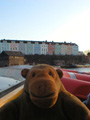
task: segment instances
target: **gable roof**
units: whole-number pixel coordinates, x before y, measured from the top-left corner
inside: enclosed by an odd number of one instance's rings
[[[1,54],[5,53],[6,55],[11,56],[24,56],[22,52],[18,51],[3,51]]]

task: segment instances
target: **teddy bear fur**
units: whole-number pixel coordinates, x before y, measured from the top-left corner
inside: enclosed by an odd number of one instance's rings
[[[39,64],[41,65],[37,65],[30,69],[23,69],[21,73],[22,76],[26,79],[23,92],[19,97],[3,106],[0,110],[0,120],[90,120],[90,112],[88,108],[76,97],[67,91],[66,90],[63,85],[60,79],[63,75],[62,71],[59,69],[55,70],[52,66],[45,64]]]

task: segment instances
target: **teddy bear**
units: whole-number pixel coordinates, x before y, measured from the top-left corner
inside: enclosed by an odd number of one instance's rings
[[[4,105],[0,110],[0,120],[41,120],[90,120],[90,112],[83,102],[81,102],[78,98],[67,91],[61,81],[62,76],[63,78],[63,73],[60,69],[56,69],[56,71],[52,66],[45,64],[38,64],[40,65],[36,65],[30,69],[23,69],[21,72],[21,74],[25,79],[24,89],[21,95],[17,98]]]

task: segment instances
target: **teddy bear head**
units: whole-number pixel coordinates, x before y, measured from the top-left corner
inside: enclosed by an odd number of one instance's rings
[[[61,83],[60,79],[63,75],[62,71],[60,69],[56,70],[51,66],[46,64],[39,64],[41,65],[37,65],[33,67],[30,69],[24,69],[21,71],[21,75],[25,78],[26,78],[25,83],[24,90],[28,93],[31,100],[37,107],[46,108],[50,108],[55,105],[56,102],[58,98],[58,96],[60,92],[62,87],[62,83]]]

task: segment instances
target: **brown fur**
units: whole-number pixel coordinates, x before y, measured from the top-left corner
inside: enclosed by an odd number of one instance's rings
[[[90,120],[90,112],[88,109],[78,98],[66,91],[60,79],[63,75],[62,71],[60,70],[54,70],[54,68],[50,66],[45,64],[40,64],[42,65],[37,65],[35,66],[31,69],[23,69],[21,73],[23,77],[27,78],[26,79],[25,83],[24,90],[21,96],[2,107],[0,111],[0,120],[7,120],[5,119],[12,120],[52,120]]]

